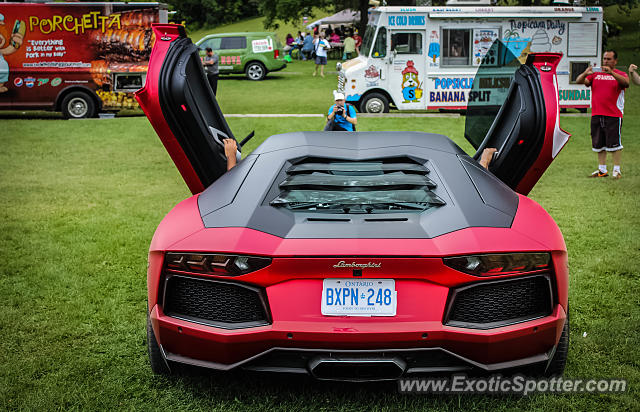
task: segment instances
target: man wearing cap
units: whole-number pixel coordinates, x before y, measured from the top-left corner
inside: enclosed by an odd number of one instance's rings
[[[345,97],[343,93],[338,92],[334,92],[335,104],[329,108],[327,119],[327,123],[324,130],[327,131],[355,131],[354,127],[357,123],[355,108],[351,105],[345,103]]]

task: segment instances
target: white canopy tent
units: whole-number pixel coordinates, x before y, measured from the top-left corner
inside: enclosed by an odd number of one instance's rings
[[[349,9],[346,9],[331,16],[326,17],[313,22],[306,26],[307,30],[312,30],[314,27],[322,25],[339,25],[346,24],[351,25],[358,22],[360,19],[360,11],[353,11]]]

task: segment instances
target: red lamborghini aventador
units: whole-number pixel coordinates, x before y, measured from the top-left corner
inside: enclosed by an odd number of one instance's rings
[[[555,69],[561,55],[549,53],[532,55],[522,65],[497,42],[489,52],[493,58],[478,71],[477,77],[510,76],[510,88],[496,89],[490,102],[469,102],[466,135],[479,152],[472,158],[445,136],[420,132],[298,132],[272,136],[228,172],[221,139],[234,138],[207,83],[197,50],[179,25],[155,25],[156,39],[144,88],[137,93],[138,100],[193,194],[174,208],[159,225],[150,246],[148,276],[148,349],[153,372],[169,373],[177,362],[220,370],[243,369],[308,374],[319,379],[350,380],[382,380],[427,373],[488,372],[525,368],[549,375],[562,374],[568,352],[568,274],[566,249],[562,234],[550,216],[526,195],[569,139],[559,125]],[[485,147],[498,149],[488,170],[478,165],[477,158]],[[477,88],[487,81],[473,81]]]

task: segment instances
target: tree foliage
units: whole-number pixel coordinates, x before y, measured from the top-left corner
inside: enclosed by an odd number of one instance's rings
[[[187,25],[194,27],[211,26],[234,22],[243,18],[253,17],[258,15],[258,8],[259,0],[166,0],[171,8],[176,11],[175,21],[185,21]]]
[[[361,33],[363,33],[367,23],[368,16],[369,0],[318,0],[311,2],[304,0],[263,0],[260,4],[260,12],[265,18],[265,28],[277,28],[276,20],[281,20],[286,23],[290,22],[295,23],[300,22],[305,15],[313,18],[313,9],[316,8],[333,12],[337,12],[346,9],[359,10],[361,17],[358,27]]]
[[[313,10],[318,9],[335,12],[347,9],[360,11],[361,19],[358,26],[362,34],[367,24],[369,0],[316,0],[312,1],[304,0],[166,0],[171,8],[177,12],[175,17],[175,21],[183,21],[192,26],[214,26],[260,15],[265,16],[265,28],[277,28],[276,20],[280,20],[286,23],[299,23],[305,15],[313,18]],[[639,5],[640,0],[583,0],[584,6],[603,6],[618,5],[620,12],[626,14]],[[503,6],[507,5],[536,6],[548,6],[552,4],[552,0],[496,0],[496,5]],[[414,6],[418,4],[424,4],[426,0],[387,0],[387,5],[400,6]],[[431,0],[430,3],[435,6],[445,5],[446,0]]]

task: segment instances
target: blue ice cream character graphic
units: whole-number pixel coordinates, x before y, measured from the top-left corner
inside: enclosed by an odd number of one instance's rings
[[[412,60],[408,60],[406,68],[402,72],[402,92],[404,100],[403,103],[417,102],[421,99],[422,95],[422,89],[418,86],[420,86],[417,69],[414,67],[414,63]]]

